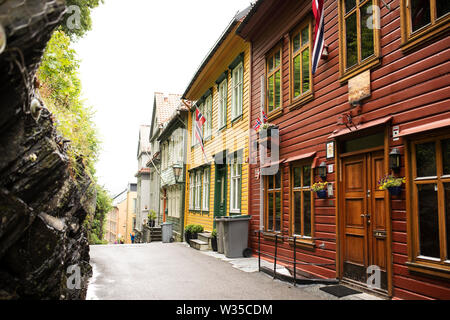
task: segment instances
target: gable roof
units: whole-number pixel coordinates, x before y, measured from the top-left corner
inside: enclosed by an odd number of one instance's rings
[[[153,108],[151,125],[149,135],[151,141],[152,136],[155,130],[160,128],[169,120],[172,115],[177,109],[180,103],[181,95],[179,94],[168,94],[168,96],[164,96],[164,94],[159,92],[155,92],[154,97],[154,104]],[[157,128],[154,128],[156,124]]]
[[[235,26],[242,21],[243,21],[252,8],[252,6],[250,6],[245,9],[239,12],[237,12],[219,38],[203,60],[182,96],[183,99],[187,99],[188,93],[205,67],[206,67],[208,63],[212,58],[216,52],[227,38],[230,34]]]

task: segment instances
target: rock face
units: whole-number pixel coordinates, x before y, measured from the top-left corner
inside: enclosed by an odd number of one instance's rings
[[[35,97],[35,73],[46,45],[54,29],[62,18],[66,4],[61,0],[0,0],[0,23],[6,31],[7,39],[6,50],[0,54],[0,254],[0,299],[85,299],[87,282],[92,272],[89,263],[89,249],[86,230],[83,223],[88,215],[92,216],[95,206],[96,197],[92,181],[87,177],[73,177],[70,170],[66,142],[56,132],[52,116],[46,108],[42,110],[38,119],[32,108],[32,102]]]

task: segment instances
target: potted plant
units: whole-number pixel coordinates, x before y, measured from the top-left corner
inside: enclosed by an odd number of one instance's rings
[[[317,182],[312,185],[311,190],[316,193],[319,198],[323,199],[327,198],[327,189],[328,182],[324,181],[326,182]]]
[[[148,226],[151,228],[153,228],[155,225],[156,218],[157,216],[155,211],[154,210],[150,210],[149,214],[148,215]]]
[[[400,177],[398,178],[392,175],[386,175],[386,176],[379,180],[378,184],[379,186],[379,190],[388,190],[391,195],[396,196],[401,194],[402,186],[402,184],[406,182],[406,178],[404,177]]]
[[[190,243],[191,235],[192,226],[194,225],[191,224],[186,226],[185,225],[184,233],[186,242],[189,244]]]
[[[270,145],[272,128],[273,129],[278,129],[278,126],[274,124],[269,123],[265,123],[261,125],[258,131],[259,137],[259,142],[266,147]],[[263,132],[267,133],[264,135],[260,134]]]
[[[218,250],[217,243],[217,230],[215,229],[213,229],[211,236],[211,246],[213,250],[213,251],[217,251]]]

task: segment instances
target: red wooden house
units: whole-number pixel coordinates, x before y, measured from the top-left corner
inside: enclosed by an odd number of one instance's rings
[[[262,229],[261,251],[273,255],[276,235],[278,239],[278,257],[293,259],[294,235],[298,261],[312,263],[296,267],[303,276],[318,278],[336,278],[392,298],[409,299],[450,299],[450,35],[450,5],[448,1],[430,0],[324,0],[325,51],[313,76],[311,69],[315,22],[310,0],[258,0],[237,31],[240,36],[252,43],[251,70],[251,125],[261,116],[261,107],[267,113],[269,122],[280,127],[278,174],[259,177],[261,162],[251,165],[249,211],[252,216],[251,231]],[[388,174],[406,178],[399,196],[380,189],[379,180]],[[367,287],[368,267],[376,265],[380,269],[381,280],[377,288]],[[327,198],[321,200],[311,188],[313,183],[322,180],[328,181]],[[257,233],[251,232],[250,244],[256,250],[258,246]],[[260,159],[254,149],[250,155]]]

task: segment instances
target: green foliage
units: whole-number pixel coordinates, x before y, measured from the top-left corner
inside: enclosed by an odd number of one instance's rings
[[[213,238],[217,238],[217,230],[215,229],[214,228],[211,234],[211,235]]]
[[[96,7],[100,4],[104,2],[103,0],[66,0],[66,5],[69,9],[70,6],[78,6],[80,13],[80,29],[69,28],[68,21],[75,12],[68,10],[65,15],[60,27],[60,29],[72,39],[72,40],[83,37],[92,27],[91,10]]]
[[[185,232],[188,233],[192,234],[196,233],[200,233],[204,231],[204,227],[200,225],[196,224],[190,224],[185,227]]]
[[[55,116],[57,130],[67,139],[71,141],[70,148],[68,152],[71,160],[72,169],[74,174],[80,174],[80,159],[88,171],[92,177],[95,172],[94,165],[97,159],[99,146],[99,141],[96,127],[92,119],[93,115],[92,109],[84,104],[81,98],[81,83],[78,76],[79,62],[76,56],[76,52],[70,47],[70,38],[61,31],[56,31],[49,42],[45,51],[40,68],[37,75],[41,85],[40,93],[47,107]]]
[[[148,215],[148,220],[151,221],[155,221],[157,217],[156,212],[154,210],[150,210],[150,211]]]

